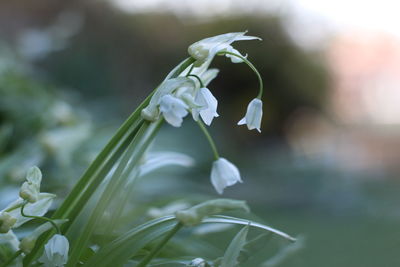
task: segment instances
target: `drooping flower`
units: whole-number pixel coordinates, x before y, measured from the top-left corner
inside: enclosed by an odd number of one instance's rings
[[[159,106],[163,97],[167,95],[171,95],[177,90],[181,88],[186,88],[190,89],[195,87],[195,83],[190,78],[184,77],[179,77],[177,78],[169,79],[165,81],[158,87],[156,91],[152,97],[148,106],[144,108],[141,112],[141,116],[145,119],[150,121],[154,121],[158,119],[160,114]]]
[[[260,132],[261,132],[261,123],[263,111],[262,110],[262,102],[259,98],[255,98],[248,105],[246,114],[238,123],[238,125],[242,125],[246,124],[249,130],[256,129]]]
[[[68,239],[64,236],[59,234],[55,234],[48,242],[45,246],[43,254],[39,260],[40,262],[44,264],[45,267],[61,267],[65,265],[67,263],[68,259],[69,244]]]
[[[220,52],[225,51],[238,53],[240,54],[237,50],[233,50],[231,43],[236,41],[247,40],[254,40],[256,39],[261,40],[260,38],[251,36],[245,36],[246,32],[236,32],[232,33],[228,33],[219,35],[201,40],[189,46],[188,52],[192,57],[196,59],[196,62],[193,64],[197,67],[208,61],[212,60],[215,55]],[[242,62],[239,60],[232,60],[232,62]]]
[[[199,108],[196,108],[192,109],[193,120],[197,121],[199,116],[199,114],[206,125],[210,125],[214,117],[218,117],[219,115],[217,112],[217,107],[218,103],[217,99],[216,99],[208,88],[203,87],[199,90],[197,94],[196,93],[195,101],[199,106]]]
[[[237,183],[238,182],[242,182],[238,168],[233,164],[224,158],[219,158],[219,159],[213,162],[213,164],[211,174],[211,180],[212,184],[216,190],[219,194],[222,194],[224,189],[229,186],[231,186]]]
[[[188,113],[187,108],[188,110],[188,107],[184,101],[171,95],[166,95],[161,98],[160,103],[160,111],[163,115],[166,121],[170,124],[175,127],[180,127],[183,121],[183,119]]]

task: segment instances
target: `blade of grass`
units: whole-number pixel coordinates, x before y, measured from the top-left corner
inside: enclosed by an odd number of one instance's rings
[[[270,232],[289,240],[293,242],[297,240],[296,239],[285,233],[279,230],[273,228],[269,226],[262,224],[249,220],[234,217],[228,216],[218,215],[214,215],[203,220],[202,223],[226,223],[230,224],[247,225],[250,221],[250,226],[262,229]]]
[[[224,255],[221,263],[221,267],[233,267],[237,265],[239,255],[244,246],[246,242],[247,235],[249,228],[249,227],[250,222],[248,225],[241,229],[233,239],[227,249]]]

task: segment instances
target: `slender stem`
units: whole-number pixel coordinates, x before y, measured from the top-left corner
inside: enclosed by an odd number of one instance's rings
[[[138,267],[145,267],[161,250],[168,242],[183,226],[184,225],[179,222],[171,230],[157,245],[157,246],[153,248],[151,252],[137,265],[135,266]]]
[[[192,77],[196,78],[199,82],[200,83],[200,87],[203,88],[204,86],[204,85],[200,77],[196,75],[192,74],[188,74],[187,77]]]
[[[213,140],[210,134],[205,126],[201,121],[200,118],[197,122],[199,126],[203,132],[207,139],[212,149],[215,159],[216,160],[220,159],[218,158],[220,157],[214,141]]]
[[[263,94],[263,81],[258,71],[252,63],[246,58],[238,54],[231,52],[225,51],[221,51],[223,52],[219,52],[218,55],[226,55],[226,54],[234,56],[241,59],[242,60],[254,71],[258,78],[259,82],[259,92],[257,96],[257,98],[261,99]]]
[[[24,217],[30,218],[43,220],[48,222],[52,224],[52,225],[56,230],[58,234],[61,234],[61,231],[58,225],[51,219],[46,217],[30,215],[25,214],[24,211],[25,206],[27,203],[26,201],[22,204],[21,209],[21,215]]]
[[[194,68],[194,64],[192,64],[186,76],[189,76]]]
[[[6,262],[1,265],[0,266],[1,267],[5,267],[12,263],[16,258],[22,254],[22,250],[18,250],[18,251],[14,253],[12,257],[7,260]]]

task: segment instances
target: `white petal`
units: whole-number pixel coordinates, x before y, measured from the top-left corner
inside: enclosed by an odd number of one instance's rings
[[[217,100],[213,95],[209,89],[205,88],[201,88],[198,95],[199,103],[203,104],[205,108],[201,109],[200,110],[200,115],[206,125],[210,125],[214,117],[218,117],[219,116],[217,112],[218,101]]]
[[[242,125],[246,124],[246,117],[243,117],[238,123],[238,125]]]
[[[219,158],[218,160],[214,161],[211,173],[211,181],[214,187],[219,194],[223,193],[224,188],[231,186],[237,183],[238,182],[242,182],[239,171],[236,166],[224,158]]]
[[[166,95],[161,98],[160,103],[160,110],[164,117],[166,121],[175,127],[180,127],[182,123],[183,119],[188,113],[187,108],[188,110],[188,107],[182,100],[170,95]]]

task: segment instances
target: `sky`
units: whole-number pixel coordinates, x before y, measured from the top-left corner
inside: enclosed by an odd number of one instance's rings
[[[385,32],[400,38],[400,16],[397,14],[400,6],[400,1],[392,0],[369,1],[361,0],[330,0],[326,1],[316,0],[110,0],[118,7],[127,12],[163,12],[167,11],[176,14],[183,18],[200,19],[210,19],[216,16],[221,16],[235,14],[250,14],[277,13],[286,18],[286,23],[288,31],[300,44],[309,45],[317,44],[333,33],[345,30],[363,30]]]

